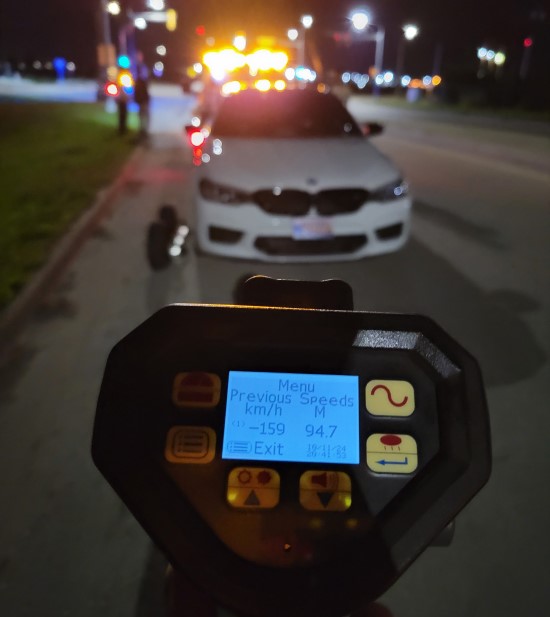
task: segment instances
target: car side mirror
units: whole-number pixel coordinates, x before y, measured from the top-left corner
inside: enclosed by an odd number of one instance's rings
[[[369,122],[361,125],[362,133],[367,137],[374,137],[381,134],[384,130],[384,126],[382,124],[374,122]]]

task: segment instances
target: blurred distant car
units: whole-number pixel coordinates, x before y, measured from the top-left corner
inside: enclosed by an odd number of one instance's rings
[[[397,250],[404,245],[409,235],[411,203],[406,183],[393,163],[378,151],[338,99],[331,94],[321,94],[315,90],[298,89],[262,92],[247,90],[223,99],[209,130],[199,126],[191,129],[190,139],[199,157],[196,182],[195,215],[198,246],[203,251],[219,255],[268,261],[318,261],[356,259]]]

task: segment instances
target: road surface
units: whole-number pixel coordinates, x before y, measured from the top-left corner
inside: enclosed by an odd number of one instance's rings
[[[375,142],[405,170],[415,198],[412,241],[400,253],[359,262],[286,266],[255,264],[196,255],[192,250],[166,271],[153,274],[146,265],[144,245],[146,228],[161,203],[174,203],[182,216],[189,216],[191,160],[180,130],[189,117],[192,100],[166,91],[154,98],[151,145],[139,154],[131,174],[111,212],[69,266],[56,288],[44,299],[21,334],[10,343],[9,361],[0,371],[0,451],[2,455],[0,550],[0,613],[11,616],[131,617],[161,614],[163,560],[93,466],[89,451],[94,409],[106,356],[114,343],[159,307],[174,301],[231,302],[234,283],[246,272],[305,279],[342,278],[354,286],[356,309],[424,313],[434,318],[479,359],[485,377],[493,431],[494,469],[490,483],[459,516],[455,540],[449,549],[429,549],[382,599],[397,617],[541,615],[550,598],[547,581],[549,545],[547,529],[550,504],[548,451],[550,382],[549,357],[549,178],[542,165],[550,157],[547,137],[439,120],[387,113],[387,132]],[[349,105],[360,119],[379,118],[384,112],[364,99],[353,99]]]

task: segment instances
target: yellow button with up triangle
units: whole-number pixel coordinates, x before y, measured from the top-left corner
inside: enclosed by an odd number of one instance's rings
[[[276,470],[268,468],[246,467],[237,467],[230,472],[228,477],[226,498],[229,505],[235,508],[256,509],[268,509],[273,508],[279,503],[280,487],[280,476]]]

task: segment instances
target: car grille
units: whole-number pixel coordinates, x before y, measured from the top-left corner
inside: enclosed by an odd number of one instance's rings
[[[309,240],[295,240],[289,237],[258,237],[255,242],[255,247],[259,250],[269,255],[324,255],[352,253],[366,244],[367,240],[366,235],[350,235],[348,236],[341,236],[331,239]]]
[[[355,212],[368,200],[369,194],[365,189],[332,189],[313,194],[304,191],[288,189],[278,191],[270,190],[261,190],[254,192],[251,196],[252,200],[264,211],[270,214],[294,216],[304,216],[314,207],[320,215],[327,216]]]

